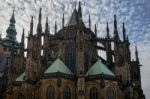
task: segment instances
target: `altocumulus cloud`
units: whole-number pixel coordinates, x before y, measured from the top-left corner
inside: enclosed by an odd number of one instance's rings
[[[105,32],[106,22],[109,22],[111,28],[110,32],[113,33],[113,15],[116,14],[117,16],[118,21],[118,25],[120,36],[122,36],[122,31],[121,26],[122,28],[122,22],[125,22],[127,31],[127,33],[131,42],[131,50],[133,54],[132,53],[133,60],[134,58],[134,46],[137,45],[139,50],[139,56],[143,67],[141,67],[142,79],[142,85],[147,98],[150,97],[150,76],[149,78],[150,72],[150,65],[149,67],[150,61],[149,62],[150,56],[150,5],[149,0],[135,0],[132,2],[133,0],[82,0],[83,10],[84,20],[87,24],[88,20],[88,16],[90,13],[92,21],[92,27],[94,31],[94,24],[98,24],[98,30],[99,34],[98,35],[103,37],[106,35]],[[16,20],[17,21],[16,26],[18,34],[17,37],[19,41],[21,36],[22,30],[22,28],[25,28],[26,34],[27,36],[29,29],[30,17],[33,16],[34,18],[34,23],[35,29],[36,31],[37,19],[40,6],[41,8],[42,6],[43,20],[43,29],[46,17],[48,16],[51,30],[51,33],[53,33],[54,27],[54,22],[60,23],[58,25],[60,29],[61,25],[60,24],[62,17],[63,12],[65,15],[65,20],[68,20],[69,17],[72,12],[74,7],[75,7],[75,1],[80,1],[78,0],[1,0],[0,7],[0,21],[1,19],[0,25],[3,29],[2,36],[4,37],[6,34],[6,30],[9,24],[9,19],[12,13],[12,9],[15,8],[15,12]]]

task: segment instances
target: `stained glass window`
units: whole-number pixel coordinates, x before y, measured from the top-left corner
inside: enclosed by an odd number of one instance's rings
[[[75,70],[74,71],[75,68],[75,64],[76,60],[75,57],[76,59],[75,54],[75,46],[71,43],[70,43],[66,46],[65,51],[65,63],[73,73]]]

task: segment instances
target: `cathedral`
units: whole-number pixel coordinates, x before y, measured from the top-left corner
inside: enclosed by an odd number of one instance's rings
[[[0,37],[0,98],[5,99],[146,99],[142,89],[141,82],[140,64],[139,60],[137,47],[135,47],[135,60],[131,60],[130,42],[126,34],[125,23],[122,24],[122,38],[120,38],[117,26],[117,19],[115,14],[114,17],[114,27],[113,36],[110,36],[109,27],[108,23],[106,23],[106,37],[98,37],[97,27],[95,24],[95,31],[92,31],[91,26],[91,20],[89,15],[88,27],[83,21],[82,9],[81,2],[79,2],[77,10],[75,7],[66,25],[65,22],[64,13],[62,19],[62,26],[60,30],[57,30],[57,25],[55,22],[55,29],[54,33],[50,33],[48,20],[48,16],[46,19],[45,30],[42,29],[42,11],[41,7],[40,9],[38,17],[38,22],[35,34],[34,29],[34,20],[31,16],[30,29],[27,38],[27,48],[25,48],[25,33],[23,28],[21,42],[18,42],[16,38],[17,33],[15,26],[16,21],[14,11],[10,20],[10,24],[6,32],[7,34],[5,38]],[[99,51],[103,51],[106,55],[106,60],[101,54],[100,56]],[[25,56],[25,52],[27,55]]]

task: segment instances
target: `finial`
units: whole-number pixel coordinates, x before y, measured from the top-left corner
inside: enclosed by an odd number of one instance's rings
[[[110,38],[109,32],[109,28],[108,23],[107,21],[106,31],[107,29],[107,38]]]
[[[16,22],[15,19],[15,15],[14,14],[15,10],[13,8],[12,18],[11,16],[10,22],[14,24]]]
[[[135,48],[135,57],[137,62],[139,62],[138,52],[137,47],[136,45]]]
[[[30,27],[30,34],[33,35],[33,16],[31,16],[31,20]]]
[[[116,15],[114,15],[114,27],[117,31],[117,24]]]
[[[95,35],[97,39],[97,25],[95,23]]]
[[[55,20],[55,35],[57,32],[57,22]]]
[[[21,41],[22,46],[24,46],[24,34],[25,36],[24,31],[26,29],[23,28],[22,36]]]
[[[40,8],[39,17],[39,23],[41,23],[41,21],[42,13],[41,15],[42,8]]]
[[[89,14],[89,27],[91,30],[91,19]]]
[[[77,2],[77,1],[75,1],[75,8],[76,10]]]
[[[40,9],[39,16],[39,20],[37,28],[37,34],[40,34],[42,33],[42,26],[41,22],[42,18],[42,11],[41,13],[42,9],[41,7]],[[38,35],[40,36],[42,35]]]
[[[79,1],[78,11],[78,15],[81,20],[82,18],[82,13],[81,2]]]
[[[63,29],[64,27],[64,12],[63,14],[62,25]]]
[[[48,21],[48,17],[46,17],[46,23],[45,28],[46,26],[45,31],[46,32],[44,33],[49,34],[49,28]]]
[[[114,15],[114,40],[117,42],[121,41],[120,40],[117,28],[117,24],[116,15]]]
[[[123,23],[123,40],[126,41],[126,32],[124,22]]]

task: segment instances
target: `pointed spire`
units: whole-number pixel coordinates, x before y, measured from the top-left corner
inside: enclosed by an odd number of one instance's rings
[[[107,28],[106,26],[107,34],[107,38],[110,38],[109,30],[108,21],[107,23]]]
[[[55,35],[57,32],[57,22],[55,20]]]
[[[91,30],[91,19],[89,14],[89,27]]]
[[[135,48],[135,57],[137,62],[139,62],[138,52],[137,47],[136,45]]]
[[[123,23],[123,40],[126,41],[126,32],[124,22]]]
[[[10,20],[10,22],[15,24],[16,20],[15,22],[14,11],[16,10],[13,10],[12,16]]]
[[[42,18],[42,12],[41,14],[42,8],[40,8],[39,17],[38,25],[37,30],[38,35],[40,33],[42,33],[42,26],[41,22]]]
[[[129,39],[127,34],[126,41],[129,45]]]
[[[114,15],[114,37],[115,41],[119,42],[117,41],[121,40],[119,38],[117,27],[117,24],[116,15]]]
[[[21,41],[21,46],[25,47],[24,46],[24,34],[25,36],[24,31],[24,27],[23,30]]]
[[[30,35],[33,35],[33,16],[31,16],[31,20],[30,27]]]
[[[77,2],[77,1],[75,1],[75,8],[76,10]]]
[[[97,39],[97,25],[95,23],[95,35]]]
[[[117,30],[117,24],[116,15],[114,15],[114,29]]]
[[[10,40],[11,40],[15,41],[16,39],[17,32],[16,31],[15,25],[16,21],[15,20],[14,9],[12,15],[10,19],[10,23],[8,29],[6,30],[7,34],[6,37]]]
[[[40,8],[39,17],[39,24],[41,24],[42,12],[41,14],[42,8]]]
[[[63,29],[64,27],[64,20],[65,22],[64,17],[64,12],[63,14],[62,25]]]
[[[48,20],[48,16],[46,19],[45,30],[45,34],[49,34],[49,29]]]
[[[79,2],[78,11],[78,15],[79,19],[82,19],[82,13],[81,2]]]

